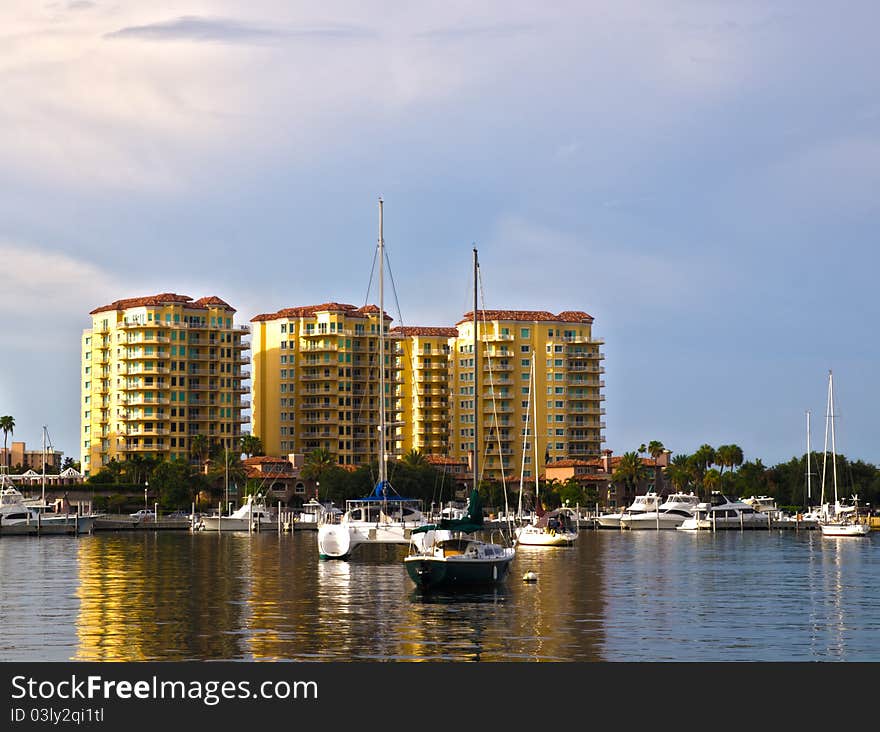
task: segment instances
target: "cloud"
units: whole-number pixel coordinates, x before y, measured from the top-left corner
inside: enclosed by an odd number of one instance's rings
[[[487,293],[487,308],[515,307],[558,310],[587,310],[602,323],[611,312],[618,322],[644,321],[646,309],[658,317],[685,309],[699,296],[699,287],[689,280],[688,272],[705,267],[693,253],[680,260],[659,248],[653,252],[624,246],[614,242],[595,242],[586,233],[561,230],[537,223],[519,214],[505,214],[499,218],[487,246],[486,260],[491,259],[499,263],[494,270],[487,268],[483,275],[496,283]],[[509,294],[510,302],[492,302],[492,292]],[[535,262],[533,266],[523,267],[524,262]],[[554,282],[551,290],[545,286],[548,281]]]
[[[172,20],[127,27],[105,34],[107,39],[134,39],[150,41],[177,41],[239,43],[257,43],[287,39],[353,39],[371,37],[374,33],[366,27],[350,25],[330,25],[322,27],[294,28],[260,26],[233,19],[192,16],[182,16]]]
[[[414,38],[424,40],[448,41],[495,38],[507,38],[535,32],[540,26],[536,24],[529,24],[502,23],[482,26],[458,26],[439,28],[414,33]]]

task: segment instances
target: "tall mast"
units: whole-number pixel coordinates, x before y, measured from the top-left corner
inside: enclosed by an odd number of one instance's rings
[[[42,441],[42,505],[45,506],[46,471],[46,441],[47,427],[43,424]]]
[[[480,429],[479,380],[480,365],[479,342],[477,335],[478,281],[478,273],[479,267],[477,249],[474,245],[473,252],[474,285],[473,294],[473,342],[474,364],[474,444],[472,465],[473,469],[473,484],[474,490],[478,489],[479,433]]]
[[[525,424],[523,430],[524,431],[523,438],[522,459],[520,475],[520,484],[517,515],[518,519],[522,517],[522,500],[524,476],[527,452],[529,425],[532,397],[532,383],[530,378],[529,391],[529,397],[527,403],[527,410]]]
[[[385,423],[386,419],[385,412],[385,375],[384,318],[384,249],[383,226],[383,199],[379,197],[379,224],[378,247],[379,271],[379,371],[380,375],[379,404],[379,476],[380,485],[384,493],[386,478],[386,464]]]
[[[537,401],[536,378],[535,355],[534,350],[532,350],[530,368],[530,394],[535,392],[535,407],[532,414],[533,420],[533,441],[534,461],[535,483],[535,507],[537,512],[537,506],[539,499],[539,469],[537,417]]]
[[[838,503],[838,489],[836,463],[836,445],[835,438],[834,415],[833,386],[833,379],[831,370],[829,370],[829,410],[831,429],[832,459],[832,465],[835,505],[836,507]]]
[[[821,481],[821,497],[820,504],[825,505],[825,492],[826,476],[829,429],[829,423],[831,416],[831,373],[829,370],[829,387],[826,405],[826,409],[825,432],[823,448],[823,461]]]
[[[809,509],[811,501],[811,468],[810,464],[811,458],[810,425],[811,412],[807,409],[806,414],[806,483],[807,495],[807,503],[806,508]]]

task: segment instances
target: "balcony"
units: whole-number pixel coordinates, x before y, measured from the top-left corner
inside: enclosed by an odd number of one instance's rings
[[[494,405],[491,403],[486,403],[483,407],[483,412],[491,414],[497,413],[502,414],[509,414],[515,411],[513,406],[509,405]]]
[[[511,362],[496,362],[494,359],[490,362],[484,363],[483,368],[483,373],[486,374],[492,372],[513,371],[515,367]]]
[[[492,342],[507,341],[511,341],[515,340],[515,336],[511,334],[488,334],[480,337],[481,342],[486,343]]]
[[[304,373],[300,375],[300,380],[305,381],[316,381],[337,382],[338,378],[335,374],[329,375],[314,374],[308,373]]]
[[[309,343],[299,348],[301,353],[325,352],[338,351],[339,349],[338,343]]]

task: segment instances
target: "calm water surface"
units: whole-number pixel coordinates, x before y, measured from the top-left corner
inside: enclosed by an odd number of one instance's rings
[[[880,661],[880,567],[877,534],[861,539],[829,539],[811,531],[710,533],[585,531],[574,548],[519,548],[507,584],[484,591],[419,593],[402,567],[403,548],[371,547],[351,562],[318,560],[315,533],[276,534],[104,533],[82,537],[0,538],[0,612],[3,620],[0,660],[96,661],[227,659],[260,660],[643,661]],[[539,574],[535,584],[520,581],[527,570]]]

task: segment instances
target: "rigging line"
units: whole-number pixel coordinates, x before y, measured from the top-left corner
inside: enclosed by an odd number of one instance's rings
[[[376,266],[376,262],[378,255],[378,245],[374,251],[374,252],[374,254],[371,269],[370,277],[368,282],[368,286],[364,302],[364,306],[369,305],[369,300],[372,283],[375,272]]]
[[[397,312],[401,327],[405,324],[399,302],[398,295],[388,252],[386,245],[384,255],[388,270],[390,281],[391,279],[392,291],[397,309]]]
[[[504,469],[504,458],[503,458],[498,420],[497,403],[495,397],[495,387],[492,366],[492,356],[491,352],[487,347],[486,352],[489,371],[489,380],[492,385],[492,395],[493,415],[495,426],[495,432],[498,448],[505,508],[505,515],[509,514],[506,486],[506,479]],[[483,306],[482,314],[483,316],[483,331],[486,332],[486,316],[485,297],[482,278],[482,272],[479,268],[478,273],[480,295]],[[481,413],[474,416],[479,419]],[[486,451],[488,455],[488,440]],[[475,369],[477,368],[476,359],[475,361]]]

